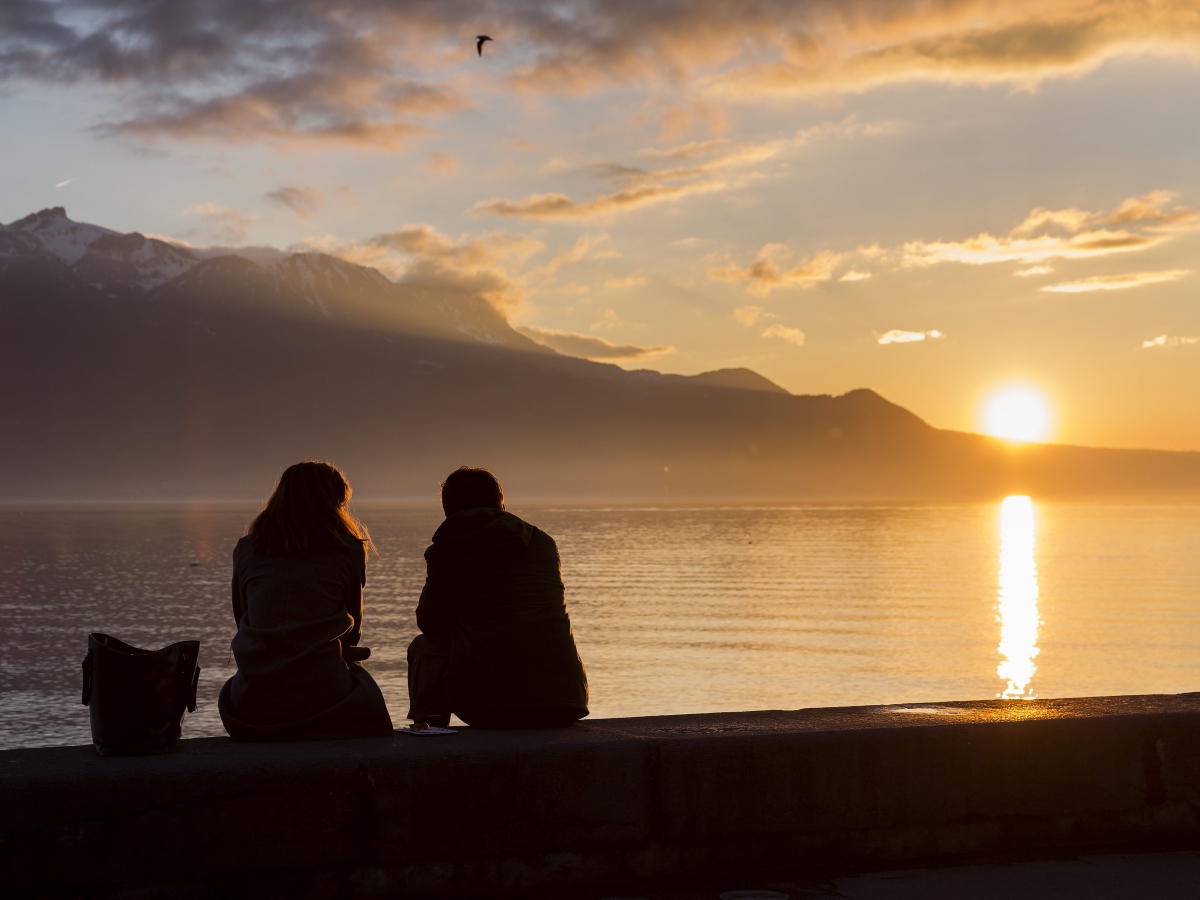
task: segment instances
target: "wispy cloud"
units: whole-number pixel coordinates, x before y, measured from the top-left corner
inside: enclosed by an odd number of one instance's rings
[[[267,199],[289,209],[301,218],[308,218],[319,210],[321,199],[321,193],[316,189],[311,187],[295,186],[281,186],[265,194]]]
[[[76,179],[70,178],[55,184],[54,186],[56,189],[64,187],[70,184]]]
[[[836,267],[846,258],[847,254],[822,251],[810,258],[791,265],[789,258],[791,253],[782,244],[767,244],[759,250],[754,261],[742,268],[734,264],[709,270],[710,277],[718,280],[736,282],[746,282],[748,291],[754,295],[765,296],[775,289],[787,287],[811,288],[820,283],[831,281]]]
[[[1037,265],[1027,268],[1018,270],[1013,273],[1015,276],[1023,278],[1043,276],[1054,272],[1053,266],[1047,265]]]
[[[734,320],[745,327],[751,327],[767,315],[762,308],[758,306],[751,305],[736,308],[732,311],[731,316]]]
[[[199,217],[205,224],[203,230],[208,234],[214,236],[217,240],[232,243],[238,243],[244,240],[249,226],[249,219],[236,210],[210,202],[205,202],[188,208],[183,211],[183,215]]]
[[[1096,276],[1073,281],[1064,282],[1043,286],[1040,291],[1060,293],[1077,293],[1124,290],[1152,284],[1173,282],[1192,274],[1191,270],[1178,269],[1172,270],[1125,273],[1112,275]]]
[[[853,270],[849,270],[838,279],[839,282],[856,282],[871,279],[872,273]]]
[[[1143,341],[1142,348],[1147,349],[1166,348],[1200,343],[1200,337],[1170,336],[1163,334],[1149,340]]]
[[[789,150],[823,138],[881,134],[889,130],[890,126],[861,124],[852,116],[803,130],[791,138],[743,144],[722,140],[695,142],[664,148],[646,148],[638,152],[640,157],[685,164],[654,168],[610,162],[587,165],[578,173],[616,183],[619,189],[582,201],[561,193],[532,194],[521,200],[495,198],[477,202],[471,209],[473,214],[536,219],[563,219],[607,216],[666,201],[676,201],[688,196],[726,190],[763,175],[759,167]],[[556,158],[543,168],[543,172],[561,172],[569,168],[565,162]]]
[[[641,276],[629,275],[629,276],[609,278],[604,283],[605,288],[622,289],[629,288],[643,285],[647,283],[647,279]]]
[[[788,327],[775,323],[764,329],[759,335],[763,338],[777,338],[798,346],[804,345],[805,341],[805,335],[800,329]]]
[[[943,333],[937,330],[921,331],[909,331],[894,329],[877,336],[877,343],[881,345],[914,343],[924,341],[928,339],[940,339],[944,337]]]
[[[497,199],[478,201],[470,211],[476,214],[535,219],[573,219],[605,216],[668,200],[680,198],[689,194],[716,189],[722,186],[716,182],[685,185],[644,185],[625,189],[580,203],[561,193],[534,194],[520,201]]]
[[[515,330],[538,343],[551,348],[565,355],[594,360],[636,360],[671,352],[675,349],[667,345],[649,347],[615,344],[600,337],[532,326],[515,326]]]
[[[1035,209],[1007,235],[997,236],[984,232],[961,241],[910,242],[902,247],[902,264],[910,268],[953,262],[974,265],[984,265],[1004,262],[1039,263],[1043,265],[1024,270],[1024,275],[1044,274],[1047,260],[1097,258],[1119,253],[1149,249],[1169,239],[1173,232],[1198,227],[1200,217],[1194,209],[1172,204],[1178,195],[1167,191],[1157,191],[1125,202],[1113,212],[1093,212],[1072,208],[1056,210]]]

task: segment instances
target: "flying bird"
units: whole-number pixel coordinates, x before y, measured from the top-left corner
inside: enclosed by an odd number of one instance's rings
[[[482,51],[484,43],[488,41],[492,41],[493,39],[486,35],[479,35],[477,38],[477,50],[480,57],[482,56]]]

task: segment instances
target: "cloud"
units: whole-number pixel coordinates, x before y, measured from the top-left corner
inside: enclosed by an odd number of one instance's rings
[[[652,356],[671,352],[675,349],[670,346],[643,347],[634,345],[618,345],[599,337],[532,326],[515,326],[515,330],[535,341],[565,355],[594,360],[640,359]]]
[[[944,337],[943,333],[937,330],[921,331],[908,331],[893,329],[877,337],[877,343],[881,345],[921,342],[927,339],[940,339]]]
[[[531,275],[544,278],[555,275],[560,268],[582,262],[586,260],[597,260],[614,258],[620,255],[614,251],[597,249],[609,240],[609,235],[604,233],[589,235],[583,235],[578,238],[569,250],[554,257],[544,265],[532,271]]]
[[[838,279],[839,282],[853,282],[866,280],[872,277],[871,273],[863,272],[855,270],[849,270]]]
[[[753,262],[743,268],[734,264],[721,268],[710,269],[709,274],[713,279],[736,282],[747,282],[747,290],[752,294],[766,296],[773,290],[784,287],[813,288],[816,284],[832,280],[834,269],[848,254],[821,251],[811,258],[789,266],[787,261],[789,253],[782,244],[769,244],[761,248]]]
[[[1053,273],[1055,269],[1051,265],[1038,265],[1024,269],[1018,270],[1013,273],[1015,276],[1024,278],[1040,276]]]
[[[1164,333],[1150,340],[1143,341],[1142,348],[1147,349],[1163,348],[1200,343],[1200,337],[1169,336]]]
[[[610,278],[603,283],[606,288],[622,289],[640,286],[646,284],[647,279],[643,277],[630,275],[630,276]]]
[[[442,152],[431,153],[429,160],[429,166],[432,170],[442,174],[453,174],[458,170],[459,162],[457,158],[450,154]]]
[[[761,307],[752,305],[735,308],[730,315],[734,320],[745,327],[750,327],[757,323],[764,315],[764,311]]]
[[[609,215],[703,191],[716,189],[719,185],[715,181],[682,186],[656,185],[651,184],[625,189],[580,203],[560,193],[534,194],[520,201],[494,199],[477,202],[470,211],[475,214],[536,219],[558,219],[585,218]]]
[[[328,253],[359,264],[377,268],[390,278],[405,283],[448,288],[479,295],[504,314],[520,309],[527,292],[525,267],[530,258],[546,248],[541,242],[523,235],[495,232],[473,237],[464,235],[455,240],[429,225],[409,225],[356,242],[342,242],[332,237],[309,239],[301,243],[303,248]]]
[[[284,206],[302,218],[307,218],[317,212],[320,206],[321,196],[320,191],[310,187],[282,186],[269,192],[265,195],[268,200]]]
[[[758,93],[811,94],[864,89],[900,81],[922,80],[954,84],[1010,83],[1027,90],[1045,79],[1086,71],[1115,56],[1145,54],[1196,56],[1200,25],[1187,3],[1148,4],[1134,0],[1098,3],[1087,0],[1055,0],[993,4],[965,2],[923,4],[908,2],[805,4],[811,30],[789,32],[791,43],[780,61],[744,64],[714,78],[714,84],[723,94],[737,96]]]
[[[1078,293],[1123,290],[1152,284],[1173,282],[1192,274],[1191,270],[1180,269],[1159,271],[1126,273],[1113,275],[1095,276],[1083,279],[1043,286],[1040,290],[1045,292],[1066,293]]]
[[[1200,217],[1194,209],[1182,206],[1167,207],[1178,195],[1165,191],[1156,191],[1138,198],[1127,199],[1114,213],[1090,212],[1074,208],[1055,210],[1037,208],[1006,235],[997,237],[984,232],[962,241],[909,242],[902,247],[902,266],[921,267],[951,262],[973,265],[984,265],[1004,262],[1037,263],[1043,265],[1024,270],[1025,275],[1040,274],[1047,260],[1097,258],[1119,253],[1145,250],[1163,243],[1176,232],[1197,227]]]
[[[753,167],[777,156],[789,144],[781,140],[733,147],[705,161],[682,166],[653,169],[608,162],[589,165],[581,173],[597,179],[617,182],[620,188],[585,201],[577,201],[562,193],[532,194],[522,200],[493,199],[477,202],[471,210],[473,214],[538,219],[562,219],[607,216],[636,209],[647,205],[680,199],[690,195],[723,190],[754,176]],[[711,141],[663,150],[661,158],[678,161],[725,146],[724,142]]]
[[[76,179],[70,178],[55,184],[54,186],[56,189],[64,187],[70,184]]]
[[[622,2],[585,0],[553,5],[535,0],[496,0],[485,7],[488,20],[503,24],[507,55],[493,61],[487,82],[530,93],[560,95],[630,86],[650,96],[673,95],[659,116],[666,132],[708,121],[718,128],[723,114],[718,104],[778,95],[829,94],[918,79],[953,84],[1006,83],[1026,89],[1048,79],[1086,71],[1115,56],[1155,54],[1197,58],[1200,21],[1187,0],[1014,0],[1002,4],[973,0],[750,0],[741,4],[719,0]],[[265,137],[391,146],[427,129],[418,119],[470,108],[468,76],[456,74],[472,57],[481,8],[475,2],[408,0],[216,0],[200,3],[145,2],[141,0],[19,0],[5,4],[0,42],[0,82],[107,84],[119,90],[126,118],[104,123],[110,133],[245,140]]]
[[[100,131],[152,140],[174,137],[243,141],[266,137],[305,141],[331,141],[388,146],[429,129],[414,119],[458,111],[472,105],[457,86],[437,76],[432,55],[415,49],[435,35],[446,37],[450,19],[401,9],[378,0],[349,9],[334,0],[215,0],[203,3],[169,4],[122,0],[65,0],[53,3],[25,0],[4,11],[0,39],[0,82],[108,84],[119,90],[118,117],[104,118]]]
[[[805,335],[801,330],[794,328],[786,327],[777,323],[768,326],[761,332],[760,337],[765,338],[778,338],[798,346],[804,345],[805,341]]]
[[[163,137],[193,140],[221,140],[234,143],[266,138],[287,140],[293,143],[341,143],[392,149],[409,139],[430,133],[430,128],[413,121],[409,116],[456,112],[472,105],[453,89],[414,82],[401,83],[333,72],[324,77],[318,72],[305,72],[249,85],[239,93],[198,100],[186,95],[158,95],[143,99],[134,116],[99,126],[100,133],[116,136],[129,136],[153,141]]]
[[[210,202],[206,202],[184,209],[183,215],[200,217],[205,223],[205,231],[216,236],[220,240],[236,244],[244,240],[250,220],[235,210]]]
[[[715,139],[703,141],[693,141],[683,144],[666,148],[647,147],[638,152],[639,156],[655,159],[665,159],[674,161],[698,157],[726,144],[725,140]]]

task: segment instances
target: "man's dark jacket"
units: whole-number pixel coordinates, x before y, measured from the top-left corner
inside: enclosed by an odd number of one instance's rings
[[[427,578],[416,612],[418,627],[431,638],[450,639],[447,685],[452,709],[461,715],[537,710],[578,711],[580,717],[587,714],[588,692],[586,672],[576,648],[566,606],[557,545],[550,536],[510,513],[490,508],[477,508],[450,515],[437,530],[426,553]]]

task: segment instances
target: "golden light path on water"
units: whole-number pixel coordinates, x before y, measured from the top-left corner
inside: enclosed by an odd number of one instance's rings
[[[1034,507],[1029,496],[1010,496],[1004,499],[1001,507],[998,605],[997,618],[1000,624],[999,654],[1004,658],[997,668],[997,675],[1008,684],[999,696],[1005,699],[1032,699],[1037,696],[1030,685],[1037,668],[1034,661],[1039,652],[1037,645],[1039,624],[1037,571],[1034,557],[1035,541]]]

